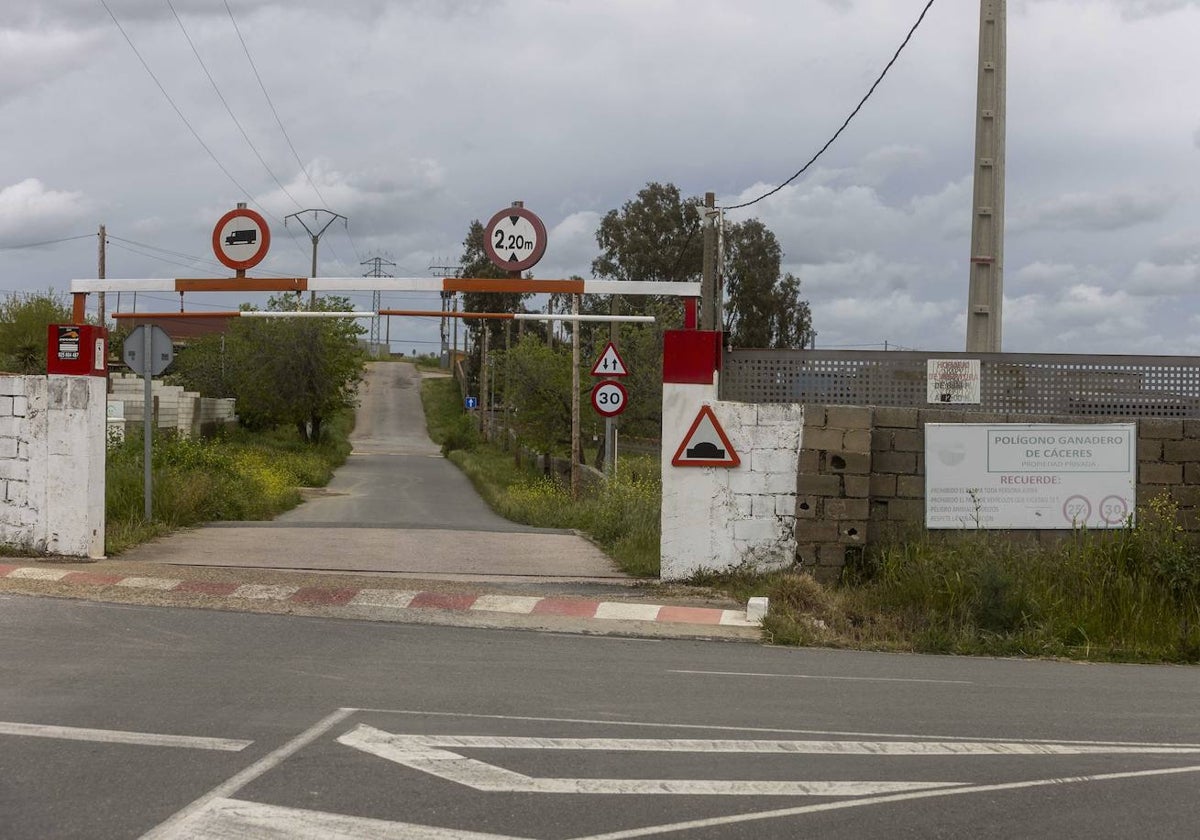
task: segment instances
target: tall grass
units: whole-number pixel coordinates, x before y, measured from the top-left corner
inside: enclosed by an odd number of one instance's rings
[[[212,439],[187,438],[171,434],[156,434],[152,446],[152,522],[144,520],[143,471],[143,444],[140,434],[132,433],[124,441],[111,444],[106,457],[106,552],[111,555],[177,528],[223,520],[266,520],[300,503],[300,487],[324,485],[349,453],[348,435],[353,418],[341,415],[327,424],[325,439],[317,447],[300,442],[292,429],[254,432],[238,429]]]

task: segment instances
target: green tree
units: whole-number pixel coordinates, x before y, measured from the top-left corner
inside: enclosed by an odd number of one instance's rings
[[[552,451],[570,440],[571,418],[571,353],[567,346],[551,348],[538,336],[526,335],[502,356],[509,381],[506,390],[506,400],[512,411],[512,422],[518,434],[528,445],[545,452]]]
[[[230,361],[226,351],[227,335],[222,333],[206,335],[190,340],[188,344],[178,351],[169,373],[170,382],[207,397],[222,398],[235,397]]]
[[[356,387],[362,376],[364,354],[357,339],[366,330],[351,319],[294,317],[290,318],[239,318],[232,321],[226,342],[227,373],[241,419],[252,426],[294,425],[303,441],[319,443],[324,419],[356,404]],[[286,295],[269,299],[268,311],[346,311],[352,308],[349,300],[335,295],[319,298],[311,307],[296,296]]]
[[[72,310],[66,300],[51,292],[12,293],[0,303],[0,369],[17,374],[45,374],[47,367],[48,325],[57,323],[72,324]]]
[[[809,303],[799,298],[799,280],[790,273],[780,277],[782,251],[775,235],[758,220],[753,219],[727,227],[725,237],[725,285],[724,328],[729,345],[740,347],[765,348],[793,348],[807,346],[813,335]]]

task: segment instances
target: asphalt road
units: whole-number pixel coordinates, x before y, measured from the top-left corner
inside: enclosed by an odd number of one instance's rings
[[[381,573],[456,580],[519,581],[523,580],[617,582],[629,580],[598,547],[570,531],[525,527],[496,515],[477,494],[468,479],[442,455],[427,435],[420,397],[420,375],[413,365],[402,363],[368,363],[351,441],[354,451],[327,487],[312,493],[306,502],[268,523],[221,523],[174,535],[127,552],[125,559],[184,565]]]
[[[936,837],[959,838],[1195,838],[1200,812],[1195,794],[1200,777],[1200,672],[1193,668],[1083,665],[1053,662],[906,656],[679,641],[633,640],[144,607],[0,595],[0,836],[7,838],[431,838],[791,838]]]

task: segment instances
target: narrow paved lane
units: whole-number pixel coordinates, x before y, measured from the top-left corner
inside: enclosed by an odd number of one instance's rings
[[[586,540],[570,532],[531,528],[507,521],[491,511],[474,490],[467,478],[442,456],[426,432],[420,397],[420,375],[413,365],[402,363],[374,363],[367,365],[356,429],[351,438],[354,452],[328,485],[299,507],[268,523],[223,523],[176,535],[134,550],[126,557],[173,564],[395,573],[430,578],[501,580],[623,580],[608,556]]]

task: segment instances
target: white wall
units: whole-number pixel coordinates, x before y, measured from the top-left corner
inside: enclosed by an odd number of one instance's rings
[[[3,490],[3,506],[0,510],[0,543],[68,556],[103,557],[104,548],[104,509],[106,397],[104,377],[50,376],[0,376],[0,484]]]
[[[789,565],[794,561],[796,496],[803,409],[801,405],[760,405],[717,401],[715,385],[688,385],[667,383],[663,392],[661,577],[665,580],[685,579],[701,569],[722,570],[744,564],[766,569]],[[741,461],[739,467],[676,467],[670,462],[703,405],[710,405]]]

